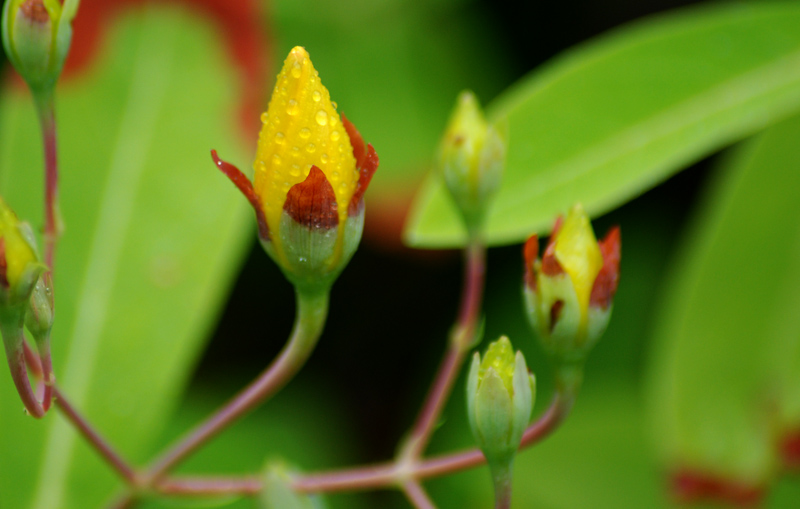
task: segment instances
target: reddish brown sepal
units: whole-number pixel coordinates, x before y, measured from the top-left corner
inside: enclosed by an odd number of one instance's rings
[[[565,273],[564,269],[560,265],[555,256],[555,245],[558,234],[563,223],[563,217],[559,216],[556,220],[543,255],[541,266],[542,273],[548,276],[556,276]]]
[[[363,197],[379,164],[379,159],[371,143],[366,145],[360,134],[353,124],[341,113],[342,123],[347,133],[353,148],[353,153],[359,173],[359,178],[356,189],[351,199],[348,209],[348,215],[353,216],[360,212],[363,205]]]
[[[212,150],[211,153],[212,158],[217,166],[233,183],[248,200],[256,213],[260,237],[265,240],[270,240],[269,230],[260,201],[254,190],[251,182],[237,167],[232,164],[222,160],[219,158],[216,150]]]
[[[335,194],[332,186],[322,171],[316,166],[312,165],[309,174],[305,180],[291,187],[287,195],[284,210],[296,222],[311,229],[331,229],[337,227],[339,222],[338,209]]]
[[[671,482],[672,494],[680,503],[696,503],[702,501],[713,501],[725,503],[740,507],[756,507],[763,500],[764,487],[747,485],[740,482],[722,478],[714,475],[687,470],[680,470],[672,475]]]
[[[44,5],[43,0],[26,0],[20,7],[20,11],[29,21],[39,23],[47,23],[50,19],[49,15]]]
[[[0,284],[4,289],[8,289],[11,286],[7,278],[7,271],[8,267],[7,262],[5,246],[5,239],[0,237]]]
[[[534,233],[525,243],[523,249],[524,264],[525,268],[524,275],[525,284],[530,290],[535,291],[537,286],[536,275],[534,269],[534,264],[538,256],[538,252],[539,248],[538,243],[538,237]]]
[[[780,444],[780,451],[784,467],[789,470],[796,472],[800,472],[800,429],[797,429],[785,435]]]
[[[612,302],[618,286],[621,243],[620,238],[620,228],[615,225],[599,243],[600,250],[603,257],[604,263],[594,283],[590,298],[590,306],[598,307],[602,309],[607,309]]]

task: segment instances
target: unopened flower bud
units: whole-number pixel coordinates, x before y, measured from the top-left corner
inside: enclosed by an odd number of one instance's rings
[[[267,112],[262,116],[263,126],[259,136],[253,184],[236,168],[213,155],[218,165],[247,197],[256,212],[262,245],[292,283],[301,288],[313,289],[329,287],[355,252],[362,234],[364,218],[364,194],[378,165],[378,158],[372,145],[365,144],[357,130],[344,116],[340,117],[327,89],[322,84],[306,50],[296,46],[289,54],[280,73]]]
[[[261,509],[324,509],[326,506],[323,499],[319,496],[309,495],[295,492],[291,486],[291,475],[287,467],[281,463],[273,463],[268,465],[263,477],[263,486],[259,499]]]
[[[507,470],[512,462],[530,418],[535,398],[535,377],[529,373],[523,354],[517,350],[516,355],[508,338],[504,336],[490,344],[483,358],[476,352],[473,357],[467,381],[467,409],[469,421],[475,439],[493,469]]]
[[[69,0],[63,8],[59,0],[7,0],[3,8],[2,27],[3,44],[9,59],[34,92],[52,88],[61,72],[71,41],[72,33],[71,22],[78,4],[73,0]]]
[[[471,92],[465,91],[460,94],[441,143],[437,162],[445,183],[469,229],[473,230],[481,227],[488,204],[499,186],[504,168],[505,162],[507,138],[505,125],[489,125],[484,117],[477,100]]]
[[[620,240],[619,228],[615,227],[598,243],[593,233],[589,219],[579,204],[571,209],[565,220],[558,218],[542,258],[538,259],[538,240],[534,234],[524,245],[525,272],[524,295],[528,319],[544,347],[560,364],[579,364],[602,335],[609,321],[619,276]]]
[[[13,314],[17,314],[17,308],[25,309],[32,291],[45,267],[38,261],[30,230],[25,223],[21,223],[11,209],[0,198],[0,308],[7,310],[14,309]]]

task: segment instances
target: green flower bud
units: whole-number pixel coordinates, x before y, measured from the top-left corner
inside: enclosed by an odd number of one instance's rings
[[[2,33],[3,45],[9,59],[34,92],[52,89],[61,72],[71,42],[72,32],[71,23],[79,2],[68,0],[63,7],[58,0],[7,0],[3,8],[2,21]]]
[[[476,441],[493,469],[507,470],[515,455],[530,418],[535,398],[535,376],[529,373],[523,354],[518,351],[514,354],[512,346],[508,338],[504,336],[497,341],[490,344],[482,360],[477,352],[474,354],[467,381],[467,407],[469,422]]]
[[[20,222],[12,210],[0,198],[0,306],[3,310],[3,314],[10,313],[14,314],[23,313],[40,275],[46,267],[38,261],[30,229],[27,224]]]
[[[469,230],[480,229],[489,202],[499,186],[504,168],[507,142],[506,125],[489,125],[485,119],[475,96],[470,91],[464,91],[460,95],[445,132],[439,151],[437,165],[443,176],[446,185],[464,219]]]
[[[311,496],[295,492],[291,486],[291,476],[289,471],[285,465],[279,462],[270,464],[265,471],[263,478],[263,488],[260,494],[259,503],[259,507],[263,509],[325,509],[324,500],[318,496]]]
[[[542,258],[538,259],[538,239],[534,234],[524,246],[525,269],[524,298],[528,319],[546,351],[560,364],[579,365],[604,332],[610,318],[614,294],[617,288],[619,273],[620,241],[619,228],[615,227],[598,243],[593,233],[589,219],[579,204],[571,209],[565,221],[559,217],[556,222],[547,247]]]

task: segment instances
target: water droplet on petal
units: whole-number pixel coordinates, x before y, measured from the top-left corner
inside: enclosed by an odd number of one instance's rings
[[[307,128],[302,128],[299,132],[299,136],[304,139],[308,139],[310,137],[311,133],[311,131]]]
[[[321,94],[320,92],[315,90],[312,94],[312,98],[315,102],[319,102],[321,99]]]
[[[331,141],[335,142],[339,140],[340,136],[340,135],[339,131],[335,130],[333,131],[332,131],[330,135]]]
[[[338,105],[337,102],[333,101],[331,103],[333,108],[336,109],[337,109]]]
[[[299,109],[297,102],[295,99],[290,99],[288,102],[287,111],[286,109],[287,114],[291,115],[295,115],[298,113]]]
[[[323,126],[327,125],[328,121],[328,114],[323,110],[319,110],[316,115],[316,121],[319,125]]]
[[[307,152],[310,153],[314,153],[316,149],[315,145],[313,143],[309,143],[306,147]]]
[[[273,166],[274,165],[280,165],[282,161],[281,157],[277,154],[273,154],[272,159]]]
[[[292,69],[291,73],[294,78],[299,78],[301,75],[301,69],[299,64],[295,63]]]
[[[260,118],[262,122],[266,124],[268,122],[269,116],[267,112],[263,112],[265,113],[262,113]]]
[[[281,132],[277,132],[275,136],[275,143],[281,145],[285,143],[285,135]]]
[[[321,156],[321,162],[323,163],[327,163],[329,160],[329,156],[325,153],[324,152]]]

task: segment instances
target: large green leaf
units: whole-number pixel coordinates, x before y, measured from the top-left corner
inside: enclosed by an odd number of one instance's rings
[[[697,8],[638,22],[574,49],[526,77],[490,106],[491,118],[508,117],[511,137],[505,178],[488,216],[488,240],[494,244],[518,242],[533,232],[545,232],[555,216],[580,200],[592,216],[610,210],[653,186],[681,168],[800,109],[800,4],[756,2]],[[466,235],[437,177],[431,177],[419,193],[406,233],[407,242],[418,247],[444,247],[462,245]]]
[[[736,151],[708,197],[674,266],[657,324],[649,374],[654,438],[668,468],[687,467],[753,484],[769,482],[776,465],[776,440],[781,433],[800,424],[800,210],[800,116],[778,124]]]
[[[242,163],[251,158],[237,142],[235,76],[211,27],[185,12],[160,7],[129,12],[112,30],[107,50],[89,73],[65,84],[59,91],[57,115],[60,129],[61,203],[67,229],[59,247],[56,280],[57,317],[53,341],[56,375],[66,395],[126,457],[140,464],[173,407],[239,264],[251,228],[244,200],[214,168],[208,150],[217,147],[226,158]],[[56,411],[39,423],[23,415],[6,370],[0,372],[0,506],[22,508],[97,507],[112,494],[119,480]],[[41,225],[41,151],[38,128],[29,96],[17,87],[6,87],[0,105],[0,192],[22,217]]]

